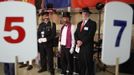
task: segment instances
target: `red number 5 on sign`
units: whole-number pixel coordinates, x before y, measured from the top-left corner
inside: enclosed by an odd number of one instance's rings
[[[24,22],[24,18],[22,17],[6,17],[5,25],[4,30],[4,31],[9,32],[13,31],[11,30],[16,30],[18,33],[18,38],[14,39],[10,36],[5,36],[4,38],[7,42],[12,43],[19,43],[24,40],[25,36],[25,30],[20,26],[12,26],[12,23],[15,22]]]

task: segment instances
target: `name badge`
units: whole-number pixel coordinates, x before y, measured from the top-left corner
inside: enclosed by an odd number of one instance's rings
[[[85,29],[87,32],[88,28],[89,27],[84,27],[84,31]]]

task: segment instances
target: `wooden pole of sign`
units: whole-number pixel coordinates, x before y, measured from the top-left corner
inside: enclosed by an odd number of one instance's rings
[[[18,56],[16,56],[15,59],[15,75],[18,75]]]
[[[116,61],[116,66],[115,71],[115,75],[119,75],[119,58],[117,56]]]

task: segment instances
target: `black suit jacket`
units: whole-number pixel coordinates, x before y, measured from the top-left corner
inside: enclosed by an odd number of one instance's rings
[[[93,49],[94,40],[94,36],[96,31],[96,22],[90,19],[89,19],[85,25],[84,26],[81,32],[80,31],[81,26],[82,22],[82,21],[78,23],[77,28],[75,34],[75,39],[77,43],[77,40],[81,40],[83,42],[82,46],[87,46]]]
[[[43,22],[39,25],[38,32],[37,31],[38,36],[37,34],[39,40],[39,38],[42,38],[41,33],[43,30],[44,32],[44,37],[47,38],[47,42],[42,44],[44,44],[44,46],[49,47],[51,46],[52,48],[54,40],[56,36],[56,24],[49,21],[47,24]]]

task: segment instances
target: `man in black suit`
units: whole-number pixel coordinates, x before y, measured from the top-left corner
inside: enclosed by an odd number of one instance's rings
[[[38,32],[38,45],[40,56],[41,65],[41,69],[37,72],[40,72],[38,73],[43,72],[47,70],[47,62],[48,64],[49,70],[51,74],[52,75],[54,75],[54,71],[53,60],[53,54],[54,56],[53,49],[53,41],[56,35],[56,24],[52,22],[50,22],[49,17],[49,13],[48,12],[44,12],[43,14],[42,12],[43,22],[39,25]]]
[[[95,75],[94,70],[95,72],[94,68],[95,70],[94,66],[93,55],[94,41],[94,37],[96,30],[96,22],[90,19],[89,18],[89,17],[91,13],[88,8],[83,8],[82,11],[82,19],[84,20],[78,23],[77,28],[75,33],[76,47],[75,51],[78,53],[79,67],[79,75]]]

